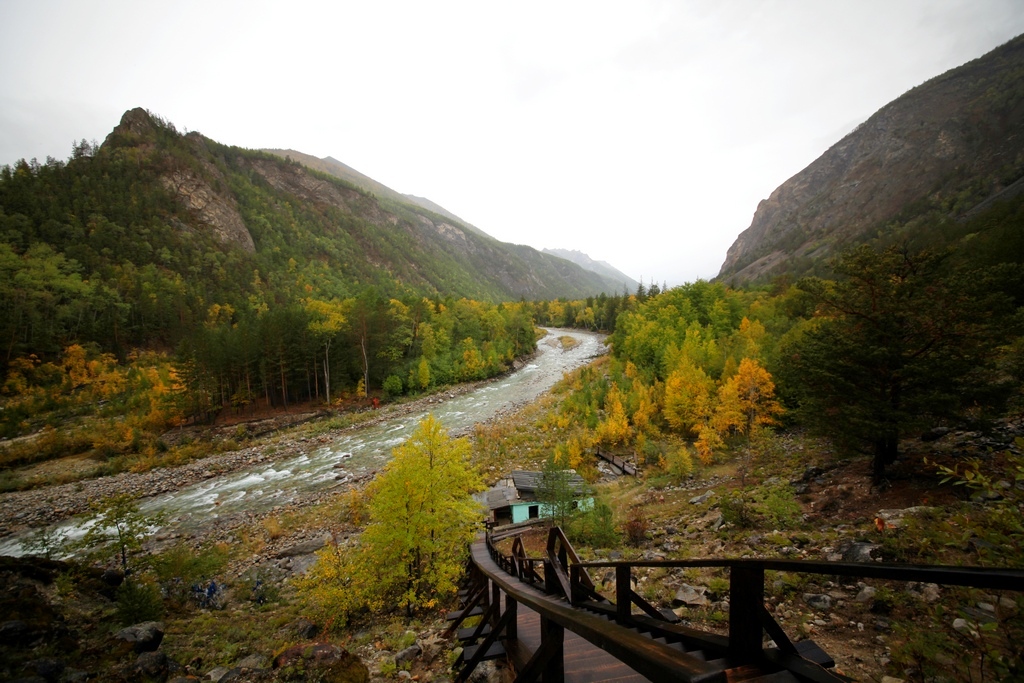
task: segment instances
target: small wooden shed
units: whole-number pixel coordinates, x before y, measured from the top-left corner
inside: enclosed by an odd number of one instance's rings
[[[551,515],[547,505],[537,500],[537,491],[541,484],[543,473],[538,471],[528,471],[516,470],[477,498],[487,507],[490,519],[496,526],[527,521]],[[582,477],[573,470],[566,470],[569,474],[568,482],[576,496],[574,503],[578,509],[588,510],[593,504],[593,499],[588,495],[586,484]]]

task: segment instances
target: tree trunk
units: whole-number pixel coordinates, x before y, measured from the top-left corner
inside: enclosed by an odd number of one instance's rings
[[[362,355],[364,374],[364,389],[367,395],[369,394],[369,371],[367,349],[367,335],[365,331],[360,338],[360,343]]]
[[[874,444],[874,455],[872,464],[873,468],[873,483],[876,485],[881,484],[884,479],[885,468],[896,461],[898,454],[898,448],[899,440],[897,434],[889,434],[875,439]]]
[[[330,340],[325,345],[325,359],[324,370],[325,388],[326,402],[329,407],[331,405],[330,388],[330,379],[329,358]]]

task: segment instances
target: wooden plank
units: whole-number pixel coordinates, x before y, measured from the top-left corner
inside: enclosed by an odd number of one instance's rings
[[[445,620],[454,621],[461,618],[466,618],[475,616],[479,616],[483,614],[483,609],[481,606],[477,605],[470,611],[464,614],[462,610],[458,610],[448,613]]]
[[[831,668],[835,666],[835,662],[833,658],[820,648],[813,640],[808,639],[799,642],[795,644],[795,649],[800,656],[814,663],[826,668]]]
[[[506,651],[501,643],[493,643],[481,657],[482,660],[494,659],[505,656]],[[475,657],[480,647],[479,645],[468,645],[464,648],[462,657],[464,661],[469,661]]]
[[[460,629],[457,634],[457,639],[461,641],[466,641],[473,640],[477,630],[477,626],[468,628]],[[485,625],[477,636],[480,637],[484,637],[490,633],[491,629],[489,625]]]

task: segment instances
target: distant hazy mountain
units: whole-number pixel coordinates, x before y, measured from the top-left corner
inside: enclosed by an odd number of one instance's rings
[[[759,204],[751,224],[729,249],[718,278],[733,283],[764,281],[783,273],[798,275],[819,270],[829,258],[847,246],[870,241],[881,244],[910,240],[918,245],[943,244],[959,238],[957,226],[996,200],[1008,199],[1024,190],[1024,37],[1018,37],[984,56],[930,80],[885,106]]]
[[[441,206],[426,198],[410,194],[403,194],[407,201],[411,201],[433,212],[457,222],[466,227],[472,230],[483,233],[483,231]]]
[[[623,287],[619,289],[617,293],[621,292],[623,288],[632,294],[638,287],[639,283],[623,273],[605,261],[596,261],[587,255],[577,250],[557,249],[544,249],[542,253],[553,255],[567,260],[578,265],[587,270],[598,274],[608,279],[622,283]]]

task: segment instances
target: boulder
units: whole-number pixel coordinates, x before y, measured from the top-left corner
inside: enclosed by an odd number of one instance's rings
[[[250,654],[236,663],[236,667],[243,669],[263,669],[267,661],[266,657],[256,654]]]
[[[865,603],[873,601],[877,592],[875,588],[870,586],[864,586],[858,593],[855,599],[856,602],[861,603]]]
[[[169,671],[169,662],[166,654],[160,651],[149,651],[140,653],[136,661],[136,668],[144,677],[164,679]]]
[[[326,683],[367,683],[369,679],[369,670],[359,658],[340,647],[329,643],[316,643],[311,645],[299,645],[287,649],[276,657],[273,664],[275,669],[283,669],[292,667],[317,670],[317,679]]]
[[[133,625],[125,628],[114,634],[114,638],[124,642],[130,644],[136,653],[157,651],[164,635],[164,623],[151,621]]]
[[[227,667],[219,666],[211,670],[206,674],[205,678],[215,683],[219,683],[230,670]]]
[[[804,602],[814,609],[821,611],[825,611],[831,609],[833,600],[829,595],[824,594],[804,593],[803,598]]]
[[[49,683],[57,683],[65,669],[65,665],[62,661],[51,658],[44,658],[28,662],[26,666],[26,671],[33,671],[35,675],[43,679]]]
[[[689,499],[689,503],[693,505],[699,505],[704,503],[708,501],[711,497],[715,495],[714,490],[709,490],[704,493],[693,497]]]
[[[846,562],[870,562],[875,561],[873,555],[881,549],[881,545],[879,544],[864,542],[853,542],[844,548],[841,553],[842,560]]]
[[[301,638],[306,640],[314,638],[320,633],[320,627],[316,624],[308,619],[301,617],[290,624],[290,628]]]
[[[707,606],[710,602],[707,596],[707,588],[702,586],[695,587],[687,584],[682,584],[679,588],[672,602],[673,607],[687,606],[690,607],[702,607]]]
[[[414,644],[395,654],[395,660],[396,664],[400,664],[404,662],[413,660],[421,654],[422,650],[418,644]]]
[[[305,555],[309,555],[314,553],[322,548],[333,540],[331,534],[325,534],[324,536],[304,541],[288,547],[275,554],[277,558],[295,557]]]
[[[907,517],[911,517],[937,509],[937,508],[926,506],[914,506],[909,508],[899,509],[887,509],[879,510],[876,517],[880,519],[889,527],[894,528],[898,528],[904,525]]]

